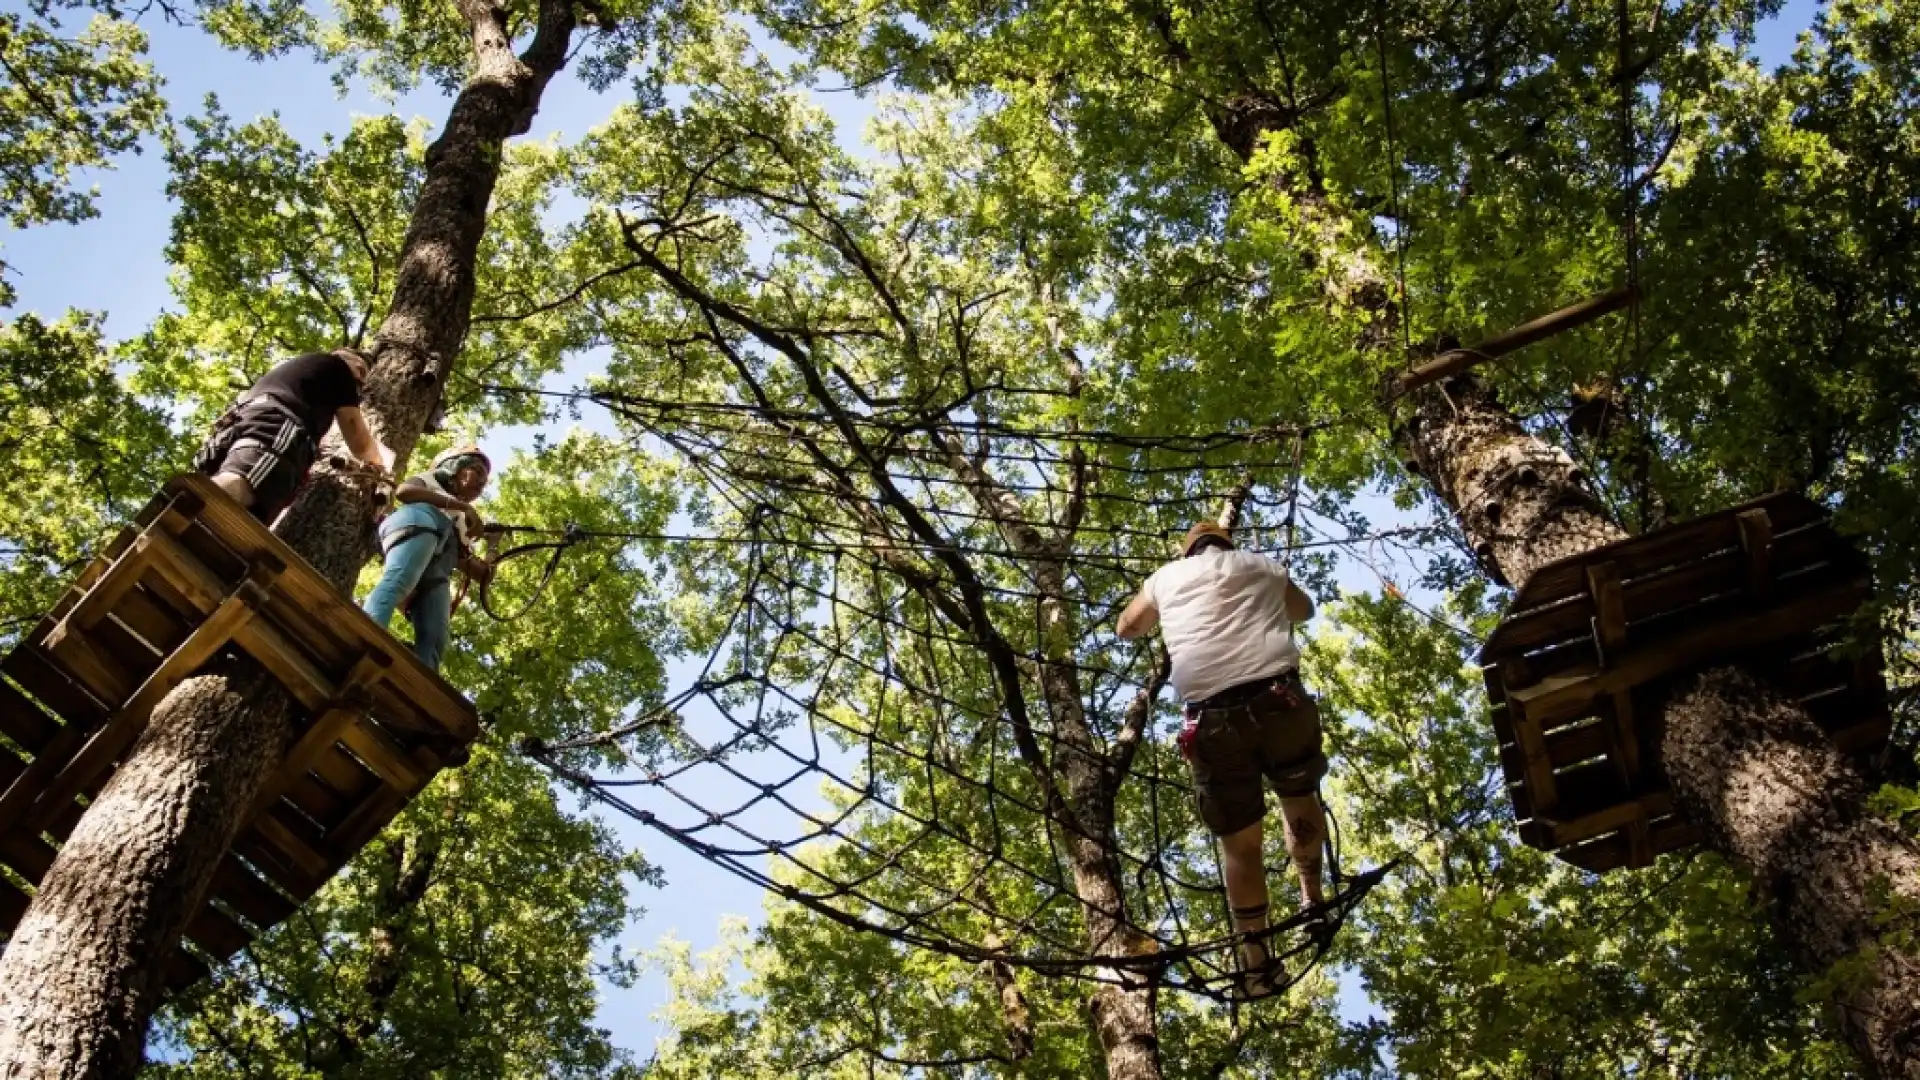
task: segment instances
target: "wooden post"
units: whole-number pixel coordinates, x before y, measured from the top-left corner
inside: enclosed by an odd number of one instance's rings
[[[1627,306],[1638,298],[1637,287],[1628,285],[1572,305],[1519,326],[1471,347],[1450,350],[1398,377],[1389,396],[1398,398],[1414,390],[1468,370],[1480,363],[1506,355],[1534,343],[1586,324]]]

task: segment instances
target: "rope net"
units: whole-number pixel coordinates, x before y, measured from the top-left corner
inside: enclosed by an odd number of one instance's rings
[[[606,391],[575,395],[608,408],[639,445],[679,455],[704,492],[688,516],[711,532],[680,567],[707,595],[730,598],[698,633],[704,664],[667,700],[613,731],[523,748],[594,799],[821,917],[951,956],[1109,982],[1151,982],[1227,1000],[1239,972],[1214,842],[1199,820],[1174,735],[1181,721],[1160,642],[1122,642],[1113,631],[1118,612],[1194,520],[1231,520],[1241,548],[1312,561],[1335,546],[1426,548],[1438,527],[1359,533],[1329,505],[1298,505],[1298,457],[1308,426],[1154,436],[990,421],[968,404],[916,411],[793,394],[805,405],[783,405],[752,379],[743,401],[677,402]],[[1335,848],[1327,904],[1271,925],[1264,935],[1279,989],[1307,974],[1385,868],[1343,875]],[[1297,887],[1280,854],[1268,868],[1275,913],[1299,910]]]
[[[832,921],[970,961],[1005,962],[1056,975],[1120,982],[1151,981],[1223,1000],[1232,995],[1238,971],[1214,842],[1200,822],[1174,736],[1181,721],[1159,641],[1123,642],[1112,631],[1119,611],[1194,519],[1233,519],[1241,547],[1311,561],[1333,546],[1430,544],[1435,527],[1355,535],[1324,507],[1296,507],[1300,427],[1154,437],[990,422],[973,411],[774,407],[769,400],[688,404],[599,391],[590,395],[650,450],[670,449],[699,477],[706,498],[690,515],[712,532],[679,570],[728,600],[702,637],[704,664],[668,699],[615,731],[523,748],[565,780],[718,865]],[[1335,849],[1326,904],[1275,923],[1264,935],[1282,989],[1308,972],[1385,867],[1343,876]],[[1276,913],[1299,909],[1296,887],[1282,857],[1268,869]]]

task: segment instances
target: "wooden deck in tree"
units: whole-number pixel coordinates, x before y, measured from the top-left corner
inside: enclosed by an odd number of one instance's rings
[[[1777,494],[1545,566],[1519,591],[1480,654],[1500,746],[1500,759],[1523,841],[1592,872],[1649,864],[1657,854],[1697,844],[1701,834],[1673,805],[1661,767],[1660,699],[1684,677],[1723,663],[1746,664],[1801,703],[1844,751],[1868,751],[1884,744],[1891,730],[1880,648],[1847,647],[1844,624],[1872,593],[1865,561],[1831,526],[1819,507],[1799,495]]]
[[[204,669],[250,660],[276,678],[297,705],[298,737],[249,816],[210,893],[169,963],[169,982],[177,988],[193,982],[295,911],[372,839],[440,769],[462,764],[479,729],[474,706],[203,476],[187,475],[171,480],[0,664],[0,937],[9,937],[64,839],[144,729],[154,707],[174,686]]]

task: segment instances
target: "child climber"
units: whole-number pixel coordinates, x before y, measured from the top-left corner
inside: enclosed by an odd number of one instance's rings
[[[393,494],[399,508],[381,523],[379,537],[385,561],[381,578],[365,601],[365,610],[381,627],[388,627],[395,611],[405,603],[415,630],[414,652],[425,665],[437,672],[448,641],[452,604],[451,578],[456,567],[482,583],[492,576],[492,565],[470,552],[482,533],[483,521],[471,503],[483,492],[490,475],[490,461],[477,447],[466,447],[443,454],[428,472],[406,479]]]

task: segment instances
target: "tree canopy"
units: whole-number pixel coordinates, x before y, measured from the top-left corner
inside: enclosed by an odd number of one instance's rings
[[[1711,850],[1594,876],[1521,843],[1475,658],[1508,595],[1447,508],[1409,468],[1383,386],[1414,363],[1612,286],[1638,288],[1628,311],[1479,367],[1491,393],[1593,484],[1612,523],[1639,532],[1782,488],[1813,497],[1868,554],[1877,590],[1857,629],[1884,641],[1896,726],[1870,766],[1878,811],[1903,822],[1920,806],[1913,686],[1920,505],[1913,480],[1920,398],[1912,284],[1920,274],[1920,8],[1907,0],[1831,0],[1779,65],[1754,54],[1773,2],[1164,3],[686,0],[677,4],[579,3],[568,73],[595,104],[592,130],[506,144],[474,264],[472,321],[415,460],[458,442],[506,448],[482,512],[537,539],[580,530],[543,579],[544,555],[507,564],[489,597],[510,622],[463,602],[446,674],[481,710],[482,741],[297,915],[166,1008],[148,1040],[153,1077],[1126,1076],[1126,1032],[1144,1033],[1164,1076],[1839,1077],[1863,1075],[1824,1000],[1850,972],[1796,970],[1757,881]],[[457,92],[472,74],[475,25],[529,45],[542,4],[36,4],[0,17],[0,196],[17,231],[113,212],[85,175],[145,147],[166,162],[168,308],[116,341],[101,309],[0,312],[0,632],[22,634],[245,386],[286,355],[377,343],[443,118],[346,114],[324,138],[302,139],[236,87],[200,102],[169,99],[141,27],[162,19],[277,67],[318,64],[342,87]],[[1393,866],[1281,998],[1231,1008],[1165,979],[1134,983],[1134,958],[1225,933],[1213,849],[1188,800],[1160,647],[1119,641],[1112,620],[1186,526],[1226,506],[1247,546],[1281,556],[1322,605],[1305,631],[1305,682],[1321,698],[1333,771],[1324,788],[1347,870]],[[768,885],[757,922],[728,924],[711,950],[669,940],[642,956],[620,947],[669,878],[629,843],[619,809]],[[668,991],[658,1046],[606,1025],[605,1004],[641,980]],[[0,264],[0,304],[38,270]],[[849,93],[874,114],[861,133],[842,126]]]

